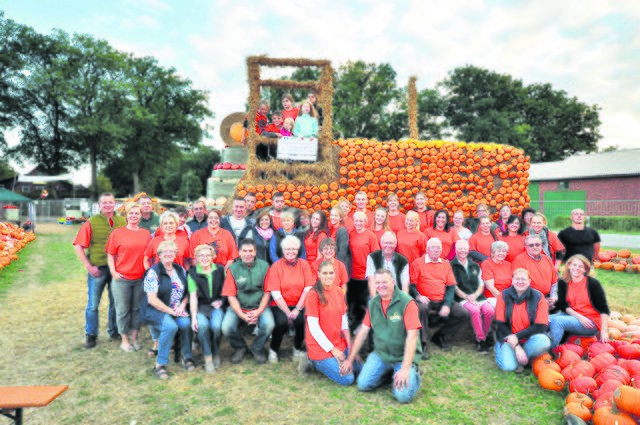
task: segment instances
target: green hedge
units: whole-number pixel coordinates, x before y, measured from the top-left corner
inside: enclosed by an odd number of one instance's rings
[[[640,217],[632,216],[592,216],[589,220],[589,226],[597,230],[610,231],[615,231],[623,233],[631,231],[640,231]],[[553,228],[558,229],[562,229],[571,225],[570,217],[564,216],[556,216],[553,220]]]

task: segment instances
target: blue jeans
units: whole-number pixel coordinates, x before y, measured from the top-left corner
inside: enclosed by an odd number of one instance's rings
[[[598,330],[594,322],[594,327],[590,329],[583,326],[578,319],[565,313],[558,313],[550,316],[550,337],[553,348],[557,347],[561,342],[565,332],[573,335],[584,336],[593,336],[598,334]]]
[[[180,342],[180,346],[184,359],[192,359],[192,353],[191,349],[192,341],[192,334],[190,317],[175,317],[165,313],[162,322],[160,326],[152,326],[154,332],[159,333],[158,344],[158,355],[156,361],[157,365],[167,365],[169,362],[169,356],[172,344],[176,333],[179,333]]]
[[[239,331],[239,326],[241,322],[238,316],[232,308],[228,308],[225,314],[222,323],[222,332],[229,341],[232,348],[237,349],[247,348],[247,344],[243,337]],[[260,315],[257,322],[258,334],[255,338],[251,346],[252,351],[261,352],[263,349],[266,341],[273,331],[275,324],[272,312],[270,308],[266,307],[264,311]]]
[[[518,366],[518,362],[515,354],[515,350],[506,342],[497,342],[495,346],[495,351],[496,363],[501,370],[508,371],[514,371]],[[549,351],[551,347],[551,342],[548,336],[544,334],[535,334],[526,340],[526,342],[522,346],[530,361],[531,361],[544,353]]]
[[[107,331],[110,336],[114,336],[118,334],[116,319],[115,304],[111,289],[112,278],[108,266],[100,266],[99,269],[103,276],[95,278],[89,272],[87,279],[88,299],[85,314],[85,319],[86,323],[85,330],[86,335],[98,336],[99,330],[99,307],[102,295],[104,291],[105,287],[107,287],[109,301],[108,314],[108,326]]]
[[[390,378],[393,378],[398,371],[402,367],[402,362],[393,363],[385,362],[375,351],[370,353],[357,379],[357,383],[359,391],[369,391],[375,389]],[[392,383],[392,393],[397,400],[402,403],[408,403],[415,397],[420,387],[421,378],[414,363],[411,368],[408,383],[403,389],[397,389]]]
[[[355,375],[358,375],[363,366],[359,363],[354,363],[352,373],[345,375],[340,375],[340,366],[335,357],[332,356],[326,359],[315,361],[310,359],[310,364],[319,372],[323,374],[333,381],[340,385],[347,386],[353,384],[355,380]],[[345,357],[348,357],[348,349],[344,351]]]
[[[203,351],[203,355],[206,356],[218,355],[221,336],[221,328],[224,315],[224,311],[221,309],[214,309],[211,313],[211,317],[207,318],[203,313],[197,313],[197,320],[198,328],[197,337]]]

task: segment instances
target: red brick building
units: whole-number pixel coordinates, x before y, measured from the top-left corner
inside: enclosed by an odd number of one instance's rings
[[[551,222],[555,215],[568,215],[573,208],[583,208],[589,216],[609,216],[640,215],[640,148],[599,153],[574,155],[561,161],[532,164],[529,178],[530,182],[529,191],[532,207],[544,213]]]

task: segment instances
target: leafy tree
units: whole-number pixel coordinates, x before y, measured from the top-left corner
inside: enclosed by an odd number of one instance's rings
[[[70,60],[69,39],[65,33],[58,31],[49,36],[39,34],[26,27],[21,32],[21,56],[24,62],[24,68],[14,76],[12,100],[8,113],[11,117],[12,124],[20,129],[20,143],[7,151],[10,156],[20,161],[27,159],[41,165],[46,172],[53,175],[65,172],[68,168],[77,166],[80,162],[77,152],[77,142],[70,126],[67,102],[70,90],[70,82],[76,70],[75,66]]]
[[[92,198],[97,200],[99,194],[97,181],[98,163],[106,161],[113,157],[128,130],[122,123],[124,110],[128,103],[123,85],[123,78],[126,55],[115,50],[105,40],[97,40],[87,35],[74,35],[72,42],[70,59],[78,69],[70,82],[69,111],[71,115],[70,123],[73,127],[78,145],[78,153],[83,158],[88,158],[91,168],[91,178]]]
[[[101,194],[104,193],[113,193],[113,187],[109,178],[105,176],[102,174],[98,174],[97,177],[96,181],[97,185],[97,193]]]
[[[174,69],[159,66],[156,59],[150,57],[138,58],[131,56],[127,59],[126,78],[125,86],[130,103],[125,110],[123,124],[127,130],[118,155],[109,160],[109,166],[104,170],[114,183],[113,173],[124,173],[129,175],[128,184],[133,194],[143,190],[150,192],[155,188],[157,180],[169,162],[180,160],[181,150],[196,146],[201,140],[204,132],[199,124],[201,120],[212,115],[206,105],[207,96],[205,92],[191,88],[191,81],[177,77]]]
[[[5,160],[4,159],[0,159],[0,180],[15,176],[18,174],[14,168]]]
[[[397,109],[397,105],[401,98],[402,92],[396,85],[396,73],[389,64],[368,64],[361,61],[344,63],[338,70],[334,82],[335,86],[333,97],[333,132],[336,137],[360,137],[384,139],[388,136],[394,135],[391,125],[393,120],[388,111]]]
[[[180,161],[173,161],[168,164],[167,171],[164,176],[160,180],[156,191],[161,197],[169,199],[176,195],[182,200],[186,200],[186,195],[188,192],[190,200],[205,194],[204,190],[207,186],[207,181],[210,176],[214,165],[220,162],[220,152],[208,146],[200,145],[197,148],[189,152],[182,153]],[[189,181],[189,192],[186,191],[186,181],[183,177],[187,174],[190,174]],[[192,183],[193,179],[197,180],[197,183]]]
[[[446,123],[461,139],[469,141],[488,141],[508,144],[524,149],[534,162],[558,160],[579,151],[591,152],[595,150],[597,142],[601,137],[598,131],[600,123],[597,105],[590,106],[580,102],[575,98],[569,98],[565,92],[554,90],[550,84],[533,84],[527,87],[521,81],[509,76],[473,66],[466,66],[454,69],[439,86],[445,90],[444,101],[444,116]]]

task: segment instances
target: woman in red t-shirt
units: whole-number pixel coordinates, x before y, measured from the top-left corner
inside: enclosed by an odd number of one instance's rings
[[[604,291],[598,280],[590,276],[591,264],[589,260],[582,255],[578,254],[571,257],[567,262],[561,278],[558,282],[558,299],[555,306],[562,312],[550,316],[550,335],[553,347],[559,346],[565,334],[569,334],[581,336],[598,336],[601,342],[608,342],[608,321],[610,313]]]
[[[395,194],[390,194],[387,199],[387,207],[389,219],[389,226],[392,231],[397,234],[401,230],[405,229],[405,215],[399,211],[399,197]]]
[[[208,226],[193,233],[190,242],[190,255],[193,263],[195,248],[202,244],[212,245],[217,252],[216,261],[226,268],[232,264],[239,255],[237,249],[235,237],[228,231],[220,227],[220,222],[223,214],[217,209],[212,209],[209,213],[207,221]]]
[[[522,233],[523,224],[520,217],[513,215],[507,219],[507,223],[506,223],[508,234],[499,238],[508,245],[509,249],[506,259],[507,261],[512,262],[519,255],[525,251],[524,239],[525,237]]]
[[[481,263],[491,256],[491,244],[496,241],[497,237],[493,234],[491,232],[492,223],[489,217],[481,217],[479,220],[478,231],[472,235],[469,241],[470,252],[469,256],[476,262]]]
[[[313,263],[317,258],[319,254],[319,246],[323,239],[329,237],[329,230],[327,224],[327,218],[324,212],[320,211],[315,211],[311,216],[309,221],[310,225],[309,229],[305,232],[304,242],[305,246],[306,258],[309,263]]]
[[[138,351],[140,347],[138,340],[138,332],[140,327],[139,312],[144,292],[142,282],[145,270],[143,262],[144,252],[151,238],[150,232],[139,226],[141,215],[141,207],[137,204],[129,204],[126,208],[127,225],[113,231],[108,238],[106,248],[108,264],[113,280],[112,292],[114,297],[116,311],[118,331],[122,338],[121,349],[127,352]],[[128,339],[131,335],[131,343]]]
[[[389,226],[388,213],[386,209],[382,207],[378,207],[375,212],[373,222],[370,227],[371,231],[375,234],[378,239],[378,242],[381,243],[381,239],[383,234],[387,231],[391,230]]]
[[[494,241],[491,247],[491,258],[484,261],[481,265],[482,278],[485,286],[484,294],[488,301],[495,307],[497,298],[501,292],[511,286],[512,280],[512,268],[511,263],[505,260],[509,249],[508,245],[503,241]]]
[[[414,211],[418,213],[420,222],[420,229],[424,230],[425,229],[433,226],[433,221],[435,213],[436,212],[426,205],[427,197],[425,193],[421,191],[416,194],[414,198],[414,202],[415,206]]]
[[[189,254],[189,241],[183,237],[177,236],[177,230],[180,220],[179,216],[173,212],[168,211],[163,213],[159,220],[159,229],[162,233],[153,238],[149,243],[145,251],[143,260],[145,269],[147,269],[159,262],[158,253],[157,253],[159,244],[164,241],[173,241],[176,245],[178,251],[176,255],[175,262],[185,269],[191,264],[188,260]]]
[[[324,262],[328,262],[334,266],[335,276],[334,285],[341,288],[345,293],[347,288],[347,284],[349,280],[349,276],[345,265],[335,257],[336,249],[336,243],[330,238],[324,238],[320,244],[320,254],[316,261],[311,264],[316,280],[317,278],[320,265]]]
[[[426,247],[427,239],[425,235],[420,231],[419,224],[420,219],[418,213],[414,211],[410,211],[406,213],[405,224],[405,228],[397,233],[397,252],[406,257],[410,264],[416,259],[420,257],[426,253]]]
[[[450,228],[449,217],[447,210],[441,209],[436,212],[434,218],[434,223],[432,228],[428,228],[424,230],[427,240],[428,240],[434,237],[440,240],[442,244],[441,258],[451,260],[455,257],[455,242],[460,239],[456,231]]]
[[[308,358],[315,369],[340,385],[351,385],[355,381],[353,372],[344,375],[340,374],[340,367],[347,357],[351,343],[344,292],[334,285],[335,275],[335,269],[329,261],[323,261],[318,270],[319,279],[309,293],[305,302],[306,327],[305,336]],[[306,357],[301,357],[300,369],[305,370]]]

